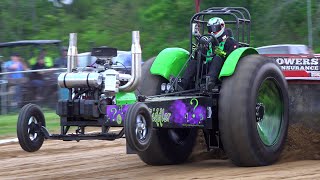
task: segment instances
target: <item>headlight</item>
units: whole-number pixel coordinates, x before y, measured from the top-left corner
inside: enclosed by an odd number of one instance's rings
[[[161,86],[161,91],[164,91],[162,92],[166,91],[166,83],[162,83]]]
[[[169,82],[166,86],[166,90],[169,91],[170,91],[171,85]]]

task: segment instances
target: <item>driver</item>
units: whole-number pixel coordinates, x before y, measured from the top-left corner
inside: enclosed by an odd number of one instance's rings
[[[219,74],[224,62],[230,53],[238,47],[238,42],[231,37],[231,34],[226,31],[224,20],[218,17],[214,17],[209,20],[207,24],[208,33],[218,39],[219,45],[216,47],[210,42],[208,47],[206,51],[206,56],[205,58],[207,66],[209,69],[207,76],[209,76],[209,82],[208,86],[209,90],[213,89],[218,79]],[[179,89],[185,90],[189,88],[191,81],[192,83],[192,78],[196,75],[197,69],[197,62],[195,59],[191,59],[188,64],[184,74],[181,79],[181,81],[179,84]]]

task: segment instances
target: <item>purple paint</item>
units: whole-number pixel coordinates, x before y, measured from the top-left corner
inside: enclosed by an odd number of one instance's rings
[[[186,104],[184,104],[182,100],[177,100],[173,102],[169,108],[169,112],[172,113],[170,118],[170,122],[173,122],[178,124],[182,124],[186,123],[186,121],[185,117],[188,111],[187,108]]]
[[[200,105],[195,107],[196,106],[189,104],[191,103],[185,103],[181,100],[177,100],[173,102],[169,108],[169,112],[171,113],[170,122],[174,122],[174,123],[182,125],[185,124],[195,125],[199,125],[203,124],[203,123],[206,118],[206,108]]]
[[[181,126],[192,125],[203,125],[207,115],[206,107],[204,106],[198,105],[198,100],[194,99],[192,103],[189,101],[185,102],[182,100],[176,100],[171,102],[170,108],[161,107],[161,104],[157,107],[150,108],[150,113],[152,114],[153,122],[158,123],[171,123],[176,124]],[[130,105],[124,105],[120,106],[114,105],[108,105],[106,108],[106,116],[109,122],[116,122],[119,124],[125,120],[125,116],[127,112]],[[164,122],[166,114],[169,114],[168,121]],[[157,125],[162,127],[162,124]]]
[[[129,105],[123,105],[119,106],[115,105],[108,105],[106,109],[106,114],[108,119],[113,122],[117,120],[117,115],[118,117],[119,113],[123,121],[125,118],[125,116],[127,111],[129,107]]]

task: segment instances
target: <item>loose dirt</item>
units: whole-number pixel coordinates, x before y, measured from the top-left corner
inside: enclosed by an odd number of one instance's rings
[[[289,127],[288,134],[287,142],[284,150],[281,157],[280,161],[287,161],[308,160],[320,160],[320,133],[318,133],[310,129],[308,129],[303,126],[296,124],[297,125],[292,125]]]
[[[280,179],[284,178],[291,179],[320,179],[320,163],[319,159],[320,141],[320,134],[298,126],[293,126],[289,128],[289,134],[286,146],[279,161],[275,164],[271,166],[248,168],[237,167],[232,164],[221,151],[208,153],[204,153],[203,144],[194,149],[194,153],[190,160],[186,163],[181,165],[161,166],[149,166],[145,164],[135,155],[127,155],[125,152],[125,138],[114,141],[86,141],[74,142],[52,141],[45,141],[43,146],[39,151],[32,153],[23,152],[18,143],[14,143],[5,145],[0,145],[0,180],[9,179],[214,179]]]

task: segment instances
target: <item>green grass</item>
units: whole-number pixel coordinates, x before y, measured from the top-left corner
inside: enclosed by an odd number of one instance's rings
[[[16,127],[18,116],[18,114],[10,114],[8,115],[0,115],[0,139],[2,139],[6,137],[16,137]],[[46,126],[50,133],[55,132],[59,132],[60,130],[60,120],[58,115],[53,111],[45,111],[44,114],[46,122]]]

